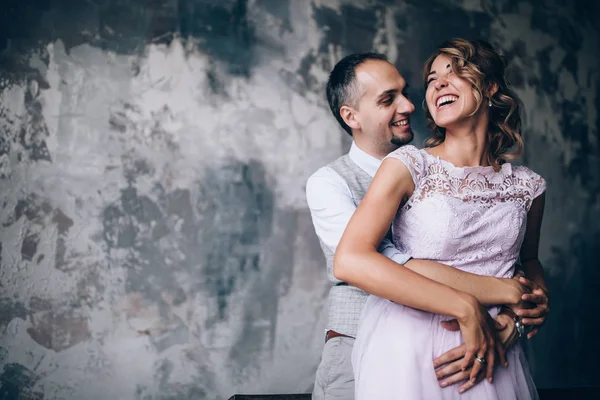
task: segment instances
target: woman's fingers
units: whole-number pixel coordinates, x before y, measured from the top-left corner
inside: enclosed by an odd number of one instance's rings
[[[461,369],[463,370],[467,370],[472,363],[473,363],[474,359],[475,352],[472,350],[467,350],[467,352],[466,352],[461,365]]]
[[[485,362],[485,358],[487,351],[487,349],[485,345],[479,350],[479,353],[475,356],[474,357],[475,361],[474,361],[472,370],[471,371],[470,377],[469,379],[474,382],[476,381],[477,376],[483,367]]]
[[[508,367],[508,363],[506,357],[506,350],[501,340],[498,340],[496,344],[496,350],[498,355],[499,361],[504,367]]]
[[[495,363],[495,344],[489,348],[487,353],[487,357],[484,364],[487,368],[486,369],[486,376],[489,382],[492,383],[493,379],[493,374]]]

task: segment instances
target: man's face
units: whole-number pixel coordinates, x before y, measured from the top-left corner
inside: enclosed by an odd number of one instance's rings
[[[360,131],[371,140],[376,147],[387,153],[393,151],[399,147],[412,141],[413,133],[411,129],[409,116],[416,109],[406,95],[407,84],[394,65],[388,62],[379,60],[368,60],[356,68],[356,82],[362,96],[359,98],[355,112],[356,118],[360,125]]]

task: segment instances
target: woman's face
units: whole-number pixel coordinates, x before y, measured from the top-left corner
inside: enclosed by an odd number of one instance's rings
[[[451,61],[450,57],[442,54],[437,57],[432,64],[427,78],[426,101],[429,111],[436,125],[440,127],[448,129],[452,125],[463,122],[471,116],[475,112],[477,105],[470,82],[457,76],[452,69]]]

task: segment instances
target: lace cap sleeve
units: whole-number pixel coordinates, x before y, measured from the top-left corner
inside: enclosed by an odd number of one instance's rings
[[[516,166],[515,169],[516,176],[521,185],[525,186],[527,188],[526,192],[528,193],[527,199],[526,206],[527,211],[529,211],[533,200],[543,194],[546,190],[546,182],[544,178],[538,174],[534,172],[527,167],[523,166]]]
[[[425,169],[423,155],[419,149],[412,145],[406,145],[399,148],[393,152],[387,155],[384,159],[389,158],[394,158],[399,160],[403,162],[408,169],[412,177],[415,186],[418,186],[421,179],[423,175],[424,167]]]
[[[537,198],[538,197],[546,191],[546,182],[544,178],[538,174],[532,171],[530,171],[531,173],[531,177],[530,177],[533,190],[533,199]]]

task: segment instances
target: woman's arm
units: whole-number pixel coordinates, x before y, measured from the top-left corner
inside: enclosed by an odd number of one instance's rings
[[[397,264],[377,251],[378,245],[384,237],[402,201],[408,198],[414,190],[414,184],[407,167],[399,160],[389,158],[383,161],[368,190],[349,222],[337,248],[334,260],[334,275],[339,279],[372,294],[415,308],[435,313],[461,317],[468,313],[474,302],[472,297],[429,279]],[[429,294],[436,292],[435,297]]]
[[[412,259],[403,265],[413,271],[428,278],[462,292],[468,293],[476,298],[481,304],[490,306],[502,304],[507,305],[516,305],[522,302],[521,296],[527,292],[527,288],[516,279],[494,277],[474,274],[443,264],[428,260],[416,259]]]
[[[389,158],[383,161],[368,190],[351,219],[338,246],[334,260],[334,273],[337,278],[374,295],[408,306],[422,310],[440,314],[454,316],[458,321],[468,350],[463,363],[464,368],[473,364],[471,378],[476,377],[483,364],[473,362],[475,355],[485,356],[488,362],[487,376],[491,379],[495,357],[494,349],[503,357],[504,352],[500,343],[495,342],[494,322],[473,296],[456,290],[427,278],[399,265],[378,252],[377,247],[385,235],[401,203],[410,197],[414,190],[414,184],[408,168],[400,160]]]

